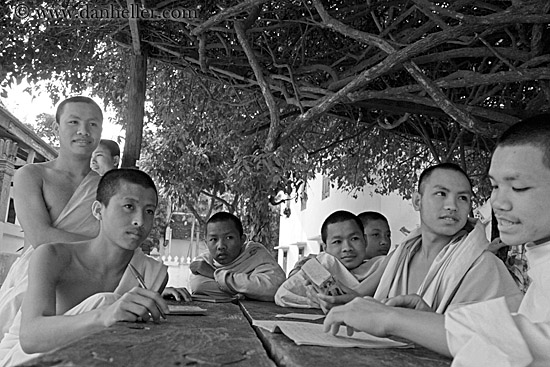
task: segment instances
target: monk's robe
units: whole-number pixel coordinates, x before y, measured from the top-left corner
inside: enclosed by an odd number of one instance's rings
[[[522,298],[522,294],[504,265],[494,254],[486,250],[489,244],[486,238],[484,228],[478,220],[472,230],[470,223],[466,226],[469,230],[464,229],[458,232],[440,252],[434,260],[419,289],[408,289],[408,283],[409,263],[416,252],[421,248],[421,229],[415,229],[397,249],[392,253],[375,293],[374,298],[379,300],[400,295],[417,294],[437,313],[445,313],[449,306],[487,300],[504,296],[509,297],[512,306],[516,311]]]
[[[101,177],[91,170],[78,187],[58,217],[53,222],[52,226],[65,231],[78,234],[92,238],[98,235],[99,229],[99,222],[92,214],[92,204],[95,200],[97,188],[100,178]],[[0,289],[0,338],[2,337],[13,320],[22,303],[22,297],[27,288],[29,259],[34,251],[34,247],[25,239],[25,245],[26,249],[19,259],[16,260],[10,269],[5,280]]]
[[[284,272],[272,255],[267,250],[261,243],[249,242],[245,244],[241,253],[232,263],[225,265],[221,265],[213,259],[209,252],[199,255],[195,261],[205,261],[215,269],[214,274],[214,279],[209,278],[199,274],[190,274],[190,285],[191,293],[197,295],[205,295],[214,298],[227,298],[227,296],[243,295],[249,298],[264,301],[273,301],[275,293],[286,277]]]
[[[526,254],[529,265],[528,273],[531,283],[519,308],[518,313],[514,313],[505,300],[501,298],[460,307],[446,313],[445,318],[445,325],[449,350],[454,357],[452,366],[457,367],[469,366],[508,367],[537,367],[550,366],[550,242],[538,245],[532,243],[526,245]]]
[[[89,297],[65,313],[63,315],[75,315],[84,313],[100,307],[111,305],[124,294],[134,288],[140,285],[128,267],[124,273],[118,286],[113,292],[98,293]],[[25,353],[21,348],[19,340],[19,336],[21,320],[21,310],[19,310],[16,315],[8,331],[0,342],[0,367],[7,366],[11,366],[22,363],[39,355],[42,353],[29,354]],[[147,288],[159,292],[167,275],[167,267],[160,262],[144,254],[139,247],[135,252],[130,262],[144,278],[144,282]]]
[[[370,275],[373,274],[382,262],[383,256],[376,257],[365,261],[356,268],[349,270],[333,255],[323,252],[315,257],[333,276],[339,283],[349,288],[354,289],[362,281]],[[321,308],[316,299],[308,297],[308,291],[307,278],[302,269],[300,269],[295,274],[290,276],[279,288],[275,296],[275,303],[280,306],[285,307],[308,308]]]

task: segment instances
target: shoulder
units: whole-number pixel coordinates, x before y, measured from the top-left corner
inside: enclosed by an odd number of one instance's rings
[[[28,164],[21,167],[16,171],[14,176],[14,180],[27,180],[31,179],[32,180],[41,179],[45,175],[45,171],[49,167],[44,163],[39,163],[35,164]]]
[[[31,266],[43,267],[44,266],[55,271],[63,269],[69,265],[72,259],[72,250],[69,246],[77,246],[74,244],[69,245],[62,243],[50,243],[48,244],[43,244],[35,249],[31,259]]]
[[[265,246],[260,243],[251,241],[245,244],[244,252],[246,252],[251,256],[258,255],[269,254],[269,252]]]

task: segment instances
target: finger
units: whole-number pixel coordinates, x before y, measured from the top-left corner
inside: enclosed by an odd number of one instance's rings
[[[352,336],[353,336],[355,329],[351,327],[347,326],[346,325],[347,332],[347,336],[351,337]]]

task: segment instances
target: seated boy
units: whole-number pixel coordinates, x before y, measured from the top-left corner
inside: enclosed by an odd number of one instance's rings
[[[366,211],[357,215],[361,221],[364,227],[364,233],[367,246],[366,253],[366,259],[370,259],[377,256],[383,256],[387,255],[391,247],[391,232],[387,218],[379,212],[371,211]]]
[[[325,330],[336,332],[340,325],[347,325],[348,331],[359,330],[380,336],[397,336],[406,338],[445,355],[454,356],[453,366],[550,366],[550,308],[550,191],[550,113],[529,118],[514,125],[504,132],[498,142],[490,163],[489,176],[492,186],[491,203],[498,225],[501,240],[509,246],[526,245],[529,268],[528,273],[532,281],[517,313],[509,305],[505,297],[463,306],[442,315],[406,308],[415,308],[415,298],[397,297],[383,304],[370,298],[356,298],[346,305],[333,308],[325,320]]]
[[[225,212],[217,212],[207,221],[206,230],[206,245],[209,251],[200,255],[190,265],[191,274],[190,279],[190,288],[193,295],[202,295],[214,298],[225,298],[229,296],[242,295],[248,298],[264,301],[273,301],[274,294],[285,279],[285,274],[274,258],[262,244],[251,241],[247,242],[240,219],[232,214]]]
[[[350,288],[358,286],[362,280],[374,271],[380,261],[366,261],[366,247],[363,224],[357,216],[347,211],[336,211],[327,217],[321,227],[322,246],[324,251],[314,258],[330,272],[340,285]],[[275,301],[277,305],[284,307],[311,308],[321,308],[304,271],[300,269],[294,268],[289,277],[278,290],[275,296]],[[297,266],[301,268],[305,262],[302,262]]]
[[[157,193],[154,183],[146,173],[132,169],[112,170],[103,176],[98,187],[96,199],[91,208],[93,214],[100,222],[100,232],[96,238],[79,242],[43,244],[35,250],[29,265],[28,286],[21,308],[0,343],[0,366],[19,364],[41,353],[47,352],[110,326],[118,321],[159,320],[163,312],[168,313],[167,305],[158,292],[162,290],[168,279],[166,266],[144,255],[139,246],[147,237],[152,227],[157,201]],[[142,276],[147,290],[141,287],[127,265],[132,264]]]

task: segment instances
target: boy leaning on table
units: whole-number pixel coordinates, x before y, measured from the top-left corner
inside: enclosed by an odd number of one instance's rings
[[[325,330],[336,332],[342,324],[348,326],[348,331],[359,330],[380,336],[394,335],[406,338],[443,354],[454,356],[453,366],[550,366],[550,114],[541,114],[527,119],[510,127],[501,137],[493,154],[489,170],[489,176],[492,186],[491,203],[498,225],[501,240],[508,245],[515,246],[526,244],[529,269],[528,273],[532,281],[517,313],[511,313],[504,297],[463,306],[442,315],[412,309],[415,305],[402,298],[397,302],[391,299],[384,304],[369,298],[356,298],[346,305],[332,308],[325,321]]]
[[[190,287],[192,295],[206,296],[215,299],[223,299],[234,296],[241,295],[251,299],[263,301],[272,301],[277,288],[285,281],[285,274],[275,259],[262,244],[250,241],[246,242],[242,224],[239,218],[229,212],[218,212],[210,217],[206,225],[206,245],[209,251],[199,255],[190,265]]]
[[[120,169],[107,172],[101,179],[98,186],[96,200],[90,209],[100,223],[100,231],[97,237],[84,241],[69,243],[64,242],[44,244],[36,248],[31,258],[29,268],[29,282],[22,306],[11,326],[0,342],[0,366],[9,366],[21,363],[42,353],[47,352],[110,326],[119,321],[153,320],[158,322],[162,314],[170,311],[159,293],[164,287],[168,279],[166,266],[142,253],[140,246],[150,233],[157,204],[157,193],[154,183],[146,173],[135,169]],[[129,263],[139,272],[147,289],[142,288],[129,267]]]
[[[284,307],[311,308],[321,308],[316,295],[302,266],[310,261],[318,261],[337,280],[338,284],[351,288],[359,285],[361,281],[374,272],[383,257],[367,261],[367,245],[365,240],[363,223],[358,217],[350,212],[341,210],[333,213],[326,218],[321,227],[321,234],[324,252],[300,264],[291,272],[289,277],[281,286],[274,297],[277,305]]]

